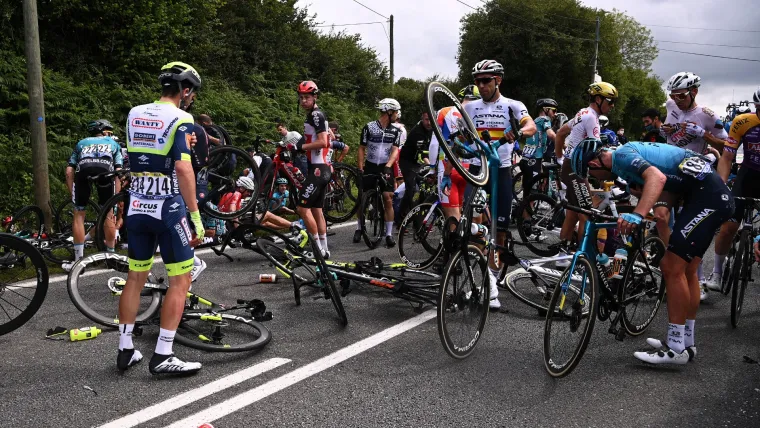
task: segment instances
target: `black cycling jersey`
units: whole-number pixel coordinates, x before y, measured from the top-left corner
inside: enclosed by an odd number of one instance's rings
[[[410,131],[407,137],[406,143],[404,145],[401,149],[399,155],[399,159],[404,159],[416,163],[418,155],[422,150],[426,149],[429,145],[432,134],[432,129],[426,130],[419,121]]]
[[[209,144],[208,135],[204,127],[198,124],[194,124],[194,131],[197,141],[191,152],[191,158],[193,169],[196,174],[200,170],[207,165],[209,154]]]

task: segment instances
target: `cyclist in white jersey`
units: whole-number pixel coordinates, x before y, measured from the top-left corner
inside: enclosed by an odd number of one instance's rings
[[[522,102],[504,97],[500,93],[499,86],[503,80],[504,70],[502,65],[496,61],[487,59],[479,62],[472,68],[472,74],[481,98],[473,101],[464,106],[465,112],[471,117],[478,133],[484,140],[501,141],[501,145],[498,149],[500,164],[498,176],[489,178],[498,180],[498,216],[496,220],[497,232],[497,241],[499,245],[504,245],[511,212],[512,196],[512,184],[511,167],[513,143],[521,137],[530,137],[536,133],[536,126],[526,107]],[[490,308],[498,308],[500,304],[497,298],[498,292],[495,286],[496,281],[494,275],[499,269],[491,260],[491,281]],[[510,120],[510,114],[519,124],[520,130],[511,129]],[[486,190],[490,191],[490,184],[486,184]]]

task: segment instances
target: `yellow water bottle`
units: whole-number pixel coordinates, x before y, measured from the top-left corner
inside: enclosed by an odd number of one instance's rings
[[[91,339],[96,337],[103,331],[96,327],[86,327],[78,329],[74,329],[70,331],[70,339],[73,343],[73,341],[78,341]]]

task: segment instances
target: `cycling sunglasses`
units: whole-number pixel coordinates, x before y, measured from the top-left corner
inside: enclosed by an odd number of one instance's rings
[[[676,101],[681,101],[687,99],[690,94],[690,92],[686,92],[684,93],[671,93],[669,94],[670,98]]]
[[[613,105],[616,103],[616,99],[614,98],[604,98],[607,102],[608,104]]]
[[[483,77],[475,78],[474,81],[476,85],[485,85],[489,83],[496,78],[492,76],[493,77]]]

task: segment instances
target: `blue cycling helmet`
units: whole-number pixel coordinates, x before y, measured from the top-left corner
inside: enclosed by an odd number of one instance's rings
[[[276,184],[279,185],[283,184],[287,185],[288,183],[286,179],[282,177],[281,177],[276,180]]]
[[[602,148],[602,144],[600,140],[593,138],[586,138],[579,143],[573,150],[570,159],[573,172],[580,178],[587,178],[589,169],[588,162],[597,157]]]

